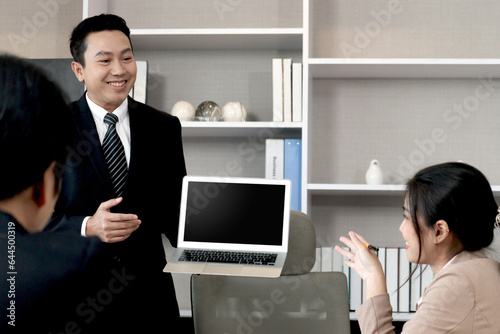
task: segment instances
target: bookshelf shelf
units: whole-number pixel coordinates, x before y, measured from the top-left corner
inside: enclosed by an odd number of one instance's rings
[[[412,319],[414,313],[398,313],[394,312],[393,315],[393,320],[396,321],[402,321],[404,322]],[[350,312],[350,320],[357,320],[357,316],[355,312]]]
[[[393,316],[393,320],[396,321],[402,321],[404,322],[412,319],[414,313],[395,313],[394,311]],[[188,317],[186,318],[192,317],[192,311],[190,310],[181,310],[180,312],[180,316],[183,317]],[[357,316],[355,312],[349,312],[350,320],[357,321]]]
[[[299,28],[264,28],[260,29],[131,29],[131,37],[135,48],[153,50],[168,50],[187,49],[191,50],[230,49],[267,49],[274,50],[278,49],[295,50],[301,50],[302,46],[302,41],[303,29]]]
[[[482,77],[489,78],[487,77],[500,78],[500,59],[446,59],[402,58],[311,58],[308,63],[310,67],[310,71],[313,78],[416,78],[433,78],[437,79],[450,78],[471,78],[476,79]]]
[[[500,186],[496,185],[494,185],[493,184],[492,189],[494,196],[499,197],[500,197]]]
[[[285,137],[289,136],[296,137],[301,135],[302,127],[302,122],[182,122],[183,134],[184,136],[193,137],[251,137],[256,136],[266,138],[272,136]]]
[[[350,196],[399,196],[404,195],[405,189],[405,185],[392,185],[388,184],[380,185],[352,184],[315,183],[308,183],[307,188],[308,192],[312,195]],[[493,184],[492,189],[494,196],[500,197],[500,186]]]
[[[354,195],[358,196],[363,195],[373,195],[398,196],[404,194],[404,185],[377,185],[355,184],[337,184],[315,183],[310,183],[307,187],[308,191],[313,195],[326,195],[349,196]]]

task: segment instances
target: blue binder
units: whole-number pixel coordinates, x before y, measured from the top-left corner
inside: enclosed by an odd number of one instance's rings
[[[284,178],[289,179],[292,183],[291,206],[291,210],[301,211],[301,172],[302,150],[302,141],[299,139],[285,139],[284,148]]]

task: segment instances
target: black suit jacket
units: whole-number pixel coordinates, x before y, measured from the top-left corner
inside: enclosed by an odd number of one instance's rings
[[[46,232],[30,234],[7,213],[0,211],[0,333],[56,333],[65,332],[68,324],[76,332],[93,333],[79,313],[79,306],[84,311],[88,296],[95,296],[108,279],[101,274],[113,261],[104,253],[103,245],[98,238],[86,238],[64,232],[56,233]]]
[[[127,329],[135,323],[145,324],[150,323],[156,328],[168,317],[178,317],[178,308],[171,275],[162,272],[166,262],[161,233],[165,234],[175,248],[177,240],[179,207],[182,179],[186,174],[181,135],[181,125],[177,118],[129,98],[128,105],[130,124],[131,148],[129,170],[123,196],[123,202],[112,210],[115,212],[136,214],[142,222],[139,228],[125,241],[107,245],[118,263],[117,270],[132,278],[124,290],[114,296],[112,300],[99,315],[110,310],[122,321],[128,322]],[[48,228],[52,230],[70,230],[79,234],[84,217],[93,215],[101,203],[115,197],[92,115],[84,95],[71,105],[75,118],[78,136],[76,142],[70,150],[70,157],[64,170],[62,191],[53,216]],[[116,320],[110,321],[114,323],[112,328],[116,330]],[[94,322],[92,316],[88,314],[87,319]]]

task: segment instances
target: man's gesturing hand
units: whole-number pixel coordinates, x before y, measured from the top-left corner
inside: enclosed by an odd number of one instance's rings
[[[101,204],[93,216],[88,219],[86,229],[86,236],[98,236],[103,242],[112,243],[122,241],[126,239],[138,228],[141,223],[137,215],[133,214],[111,213],[110,209],[119,204],[122,200],[121,196],[120,198],[112,199],[102,203]]]

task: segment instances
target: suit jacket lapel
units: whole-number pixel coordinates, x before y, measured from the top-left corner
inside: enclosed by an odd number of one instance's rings
[[[136,165],[140,154],[140,150],[146,143],[143,142],[145,137],[143,133],[144,129],[147,129],[144,119],[141,115],[140,106],[136,101],[129,97],[128,103],[128,107],[130,122],[130,136],[131,150],[130,155],[129,178],[134,172],[137,167]]]
[[[102,184],[112,193],[114,192],[109,174],[98,135],[94,120],[86,99],[86,93],[76,102],[76,106],[75,110],[79,137],[79,141],[77,144],[77,151],[83,149],[90,159]]]

